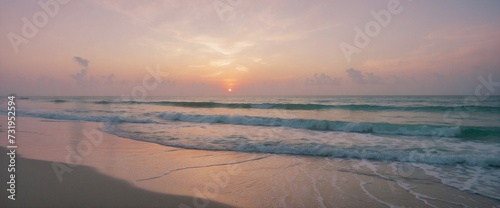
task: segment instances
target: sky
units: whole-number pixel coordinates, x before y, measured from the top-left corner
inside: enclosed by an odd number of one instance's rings
[[[320,0],[171,0],[167,1],[151,0],[135,1],[77,0],[0,0],[0,95],[13,94],[31,96],[106,96],[135,95],[170,96],[243,96],[280,95],[475,95],[479,85],[489,82],[491,87],[483,87],[480,92],[500,95],[500,0],[469,1],[461,0],[423,1],[401,0],[354,0],[350,1]]]

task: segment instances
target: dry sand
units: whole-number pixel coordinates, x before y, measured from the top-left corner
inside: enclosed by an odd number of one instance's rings
[[[226,207],[230,206],[239,207],[387,207],[392,205],[410,207],[448,206],[453,207],[468,206],[491,207],[497,205],[498,201],[461,191],[444,185],[435,179],[416,170],[410,175],[399,176],[388,167],[384,169],[384,163],[380,161],[379,172],[372,172],[365,161],[295,156],[181,149],[123,138],[97,131],[101,124],[89,122],[58,121],[34,118],[18,117],[17,128],[18,151],[24,158],[18,158],[16,201],[7,200],[6,191],[1,194],[0,207]],[[7,165],[6,154],[2,154],[1,181],[7,181]],[[59,180],[53,167],[55,163],[59,167],[69,167],[71,171],[60,174],[62,181]],[[7,146],[6,139],[1,139],[0,146]],[[5,134],[5,123],[2,123],[2,134]],[[85,136],[84,132],[92,132],[91,136]],[[382,171],[385,175],[394,175],[390,177],[381,176]],[[97,139],[100,133],[102,140]],[[4,122],[6,117],[0,117]]]
[[[16,177],[18,180],[16,184],[16,201],[6,199],[8,192],[3,191],[1,195],[2,198],[1,207],[176,207],[181,203],[189,204],[192,200],[192,196],[185,196],[161,193],[145,190],[137,187],[125,181],[114,178],[98,172],[96,169],[86,166],[80,166],[71,174],[66,175],[61,184],[55,176],[51,166],[51,162],[33,159],[18,158],[17,162],[18,168]],[[230,207],[232,206],[213,201],[209,202],[210,207]],[[0,176],[3,181],[7,181],[6,171],[2,171]],[[7,167],[7,161],[2,159],[2,167]],[[6,149],[1,148],[2,152]]]

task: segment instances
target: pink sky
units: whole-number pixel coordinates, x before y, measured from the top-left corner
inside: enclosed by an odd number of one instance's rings
[[[473,94],[481,76],[486,78],[491,74],[493,81],[500,81],[500,1],[403,1],[388,0],[366,1],[314,1],[284,0],[260,1],[238,0],[160,1],[102,1],[98,0],[78,1],[47,0],[33,1],[2,0],[0,4],[0,32],[2,36],[0,52],[0,95],[15,93],[19,95],[120,95],[128,93],[150,76],[147,67],[167,73],[160,85],[148,91],[148,95],[362,95]],[[342,44],[356,47],[357,51],[349,55],[343,52]],[[378,20],[373,14],[390,14]],[[366,37],[360,41],[358,28]],[[32,23],[37,33],[29,30]]]

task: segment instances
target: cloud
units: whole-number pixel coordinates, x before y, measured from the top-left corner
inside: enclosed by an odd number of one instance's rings
[[[212,66],[219,67],[226,66],[232,64],[232,60],[225,59],[221,59],[219,60],[211,61],[210,64]]]
[[[212,53],[217,53],[223,55],[230,56],[235,55],[239,53],[248,48],[253,47],[256,43],[249,41],[244,41],[232,42],[218,38],[215,38],[199,36],[191,39],[183,37],[177,37],[179,41],[181,41],[189,43],[196,44],[203,47],[201,51]]]
[[[75,56],[73,59],[80,65],[83,67],[87,68],[89,63],[89,61],[88,60],[78,56]]]
[[[366,83],[371,84],[382,84],[382,79],[374,74],[375,73],[369,72],[365,72],[366,76],[367,76],[366,81]]]
[[[217,77],[223,74],[225,72],[221,71],[219,71],[205,75],[205,77]]]
[[[107,81],[107,83],[113,83],[115,75],[113,74],[109,74],[111,75],[105,76],[105,77]]]
[[[373,73],[371,72],[362,72],[362,71],[351,68],[350,68],[345,71],[347,72],[349,77],[355,82],[359,84],[382,84],[382,79]]]
[[[76,80],[78,84],[84,84],[86,80],[88,70],[88,66],[89,62],[88,60],[78,56],[76,56],[72,59],[75,61],[82,67],[83,67],[79,72],[75,74],[71,74],[70,76]]]
[[[354,68],[350,68],[346,70],[346,71],[351,79],[356,82],[358,83],[362,83],[366,80],[364,80],[364,76],[361,71],[353,69]]]
[[[248,72],[248,67],[241,65],[237,65],[235,69],[242,72]]]
[[[312,35],[319,34],[336,27],[336,24],[326,21],[317,21],[317,15],[319,11],[326,10],[324,5],[329,3],[314,3],[298,1],[291,3],[285,0],[267,1],[220,1],[232,5],[223,16],[229,13],[237,13],[242,14],[241,18],[237,18],[225,21],[221,21],[212,1],[194,0],[146,1],[137,2],[132,0],[116,1],[103,1],[93,0],[92,2],[101,7],[125,16],[142,29],[148,30],[143,36],[137,38],[148,47],[156,49],[172,56],[185,55],[195,58],[230,58],[239,61],[255,54],[267,56],[261,53],[277,54],[275,47],[289,42],[308,38]],[[235,4],[227,2],[239,2]]]
[[[338,78],[333,78],[323,73],[319,74],[314,74],[313,78],[307,78],[306,80],[306,84],[309,85],[314,85],[318,86],[325,85],[336,85],[340,84],[340,79]]]

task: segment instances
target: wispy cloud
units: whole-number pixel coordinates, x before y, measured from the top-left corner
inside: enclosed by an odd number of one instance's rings
[[[241,54],[250,49],[258,47],[259,51],[276,49],[269,42],[276,44],[284,44],[291,41],[308,38],[312,34],[339,26],[330,22],[317,21],[316,16],[317,11],[323,9],[320,4],[313,4],[305,2],[296,2],[292,4],[287,0],[264,1],[242,1],[238,4],[238,8],[244,17],[232,21],[224,22],[220,21],[211,1],[188,0],[184,1],[177,0],[171,1],[151,1],[139,2],[132,1],[95,1],[95,4],[129,17],[133,23],[146,27],[150,31],[143,37],[144,41],[154,47],[177,54],[179,50],[192,56],[220,56],[228,58],[248,58],[249,54]],[[280,8],[291,8],[286,11]]]
[[[248,72],[248,67],[241,65],[237,65],[235,69],[238,71],[243,72]]]
[[[221,60],[217,60],[213,61],[210,62],[210,65],[216,67],[220,67],[230,65],[232,62],[232,60],[222,59]]]

